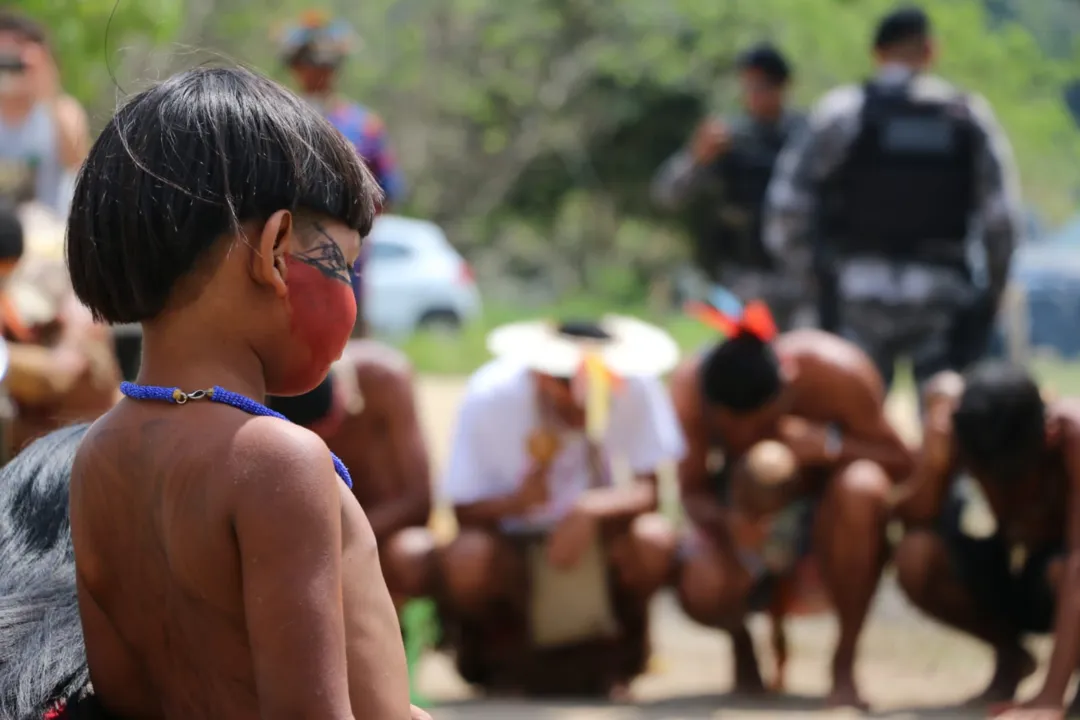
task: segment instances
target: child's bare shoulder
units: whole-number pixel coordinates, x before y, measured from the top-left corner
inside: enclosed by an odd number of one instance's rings
[[[337,497],[336,475],[330,451],[319,436],[307,429],[284,420],[268,417],[254,417],[242,423],[229,442],[226,468],[236,488],[249,497],[264,497],[271,495],[277,498],[300,497]]]

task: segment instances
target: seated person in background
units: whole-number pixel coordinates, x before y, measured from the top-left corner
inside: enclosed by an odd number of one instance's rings
[[[870,359],[850,342],[818,330],[795,330],[774,338],[775,328],[764,304],[750,303],[736,321],[707,306],[695,311],[729,338],[705,352],[684,360],[671,379],[671,392],[689,449],[678,469],[682,500],[694,532],[683,557],[678,589],[683,608],[695,621],[731,632],[735,656],[735,691],[761,692],[763,685],[745,618],[747,612],[766,609],[775,599],[772,595],[797,569],[810,567],[800,561],[809,553],[816,563],[839,620],[840,636],[833,660],[833,688],[828,701],[834,705],[864,705],[853,676],[856,645],[887,556],[887,499],[892,483],[905,477],[910,467],[910,453],[885,416],[883,383]],[[773,683],[782,688],[782,676]]]
[[[1080,658],[1080,467],[1080,409],[1075,400],[1062,400],[1046,406],[1034,379],[1022,369],[992,360],[976,366],[963,377],[937,377],[927,392],[923,451],[918,466],[895,509],[908,528],[895,556],[899,582],[913,602],[932,617],[991,645],[997,664],[989,687],[971,703],[1011,702],[1020,682],[1037,669],[1034,660],[1022,645],[1023,634],[1053,632],[1055,641],[1050,667],[1041,691],[1020,710],[1061,711],[1068,684]],[[970,473],[987,500],[997,526],[980,531],[966,516],[968,512],[953,480],[962,472]]]
[[[9,239],[20,228],[22,237],[16,254],[14,245],[6,244],[0,262],[3,284],[0,290],[0,327],[8,344],[10,363],[7,385],[16,407],[12,453],[36,437],[72,422],[94,420],[115,403],[119,372],[107,327],[94,322],[90,312],[73,296],[63,254],[64,225],[45,207],[30,203],[13,212],[10,207],[0,210]]]
[[[459,669],[465,679],[492,691],[511,690],[535,694],[618,694],[644,668],[648,655],[646,615],[649,598],[669,579],[675,547],[670,525],[658,514],[657,468],[682,456],[683,440],[659,376],[675,365],[678,349],[665,333],[635,319],[609,316],[598,322],[524,323],[495,330],[488,343],[496,358],[472,375],[462,402],[443,491],[454,507],[461,533],[440,554],[446,603],[452,617],[460,621],[460,635],[455,638]],[[626,460],[633,477],[627,484],[614,481],[610,460]]]
[[[311,392],[295,397],[271,397],[268,406],[318,434],[344,463],[353,479],[353,493],[366,513],[378,543],[382,571],[398,609],[408,599],[428,595],[432,592],[434,543],[426,528],[431,508],[432,491],[428,450],[420,427],[411,366],[399,351],[372,340],[352,340],[325,380]]]

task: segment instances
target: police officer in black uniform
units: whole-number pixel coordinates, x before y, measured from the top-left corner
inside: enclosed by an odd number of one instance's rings
[[[764,299],[770,306],[781,328],[813,322],[813,309],[805,276],[787,277],[780,275],[776,263],[762,242],[762,208],[775,163],[784,145],[804,125],[804,116],[788,109],[786,101],[791,74],[789,63],[774,46],[761,43],[740,54],[736,62],[745,113],[729,121],[709,117],[697,127],[687,147],[665,162],[653,182],[652,192],[655,202],[666,209],[688,209],[693,219],[696,263],[712,283],[719,283],[743,300]]]
[[[935,55],[930,20],[920,8],[905,8],[889,14],[880,23],[872,43],[879,72],[865,83],[831,90],[813,109],[806,132],[786,150],[779,161],[768,195],[765,241],[779,260],[813,234],[830,256],[836,272],[841,332],[869,353],[889,384],[898,358],[909,358],[920,383],[943,369],[959,370],[986,351],[996,310],[1005,288],[1011,256],[1022,229],[1020,198],[1011,149],[987,102],[928,73]],[[975,278],[969,256],[973,238],[984,247],[986,278]]]

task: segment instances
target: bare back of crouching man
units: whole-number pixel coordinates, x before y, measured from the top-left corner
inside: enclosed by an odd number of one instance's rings
[[[803,553],[812,552],[839,620],[840,636],[833,660],[833,688],[829,700],[835,705],[864,705],[856,687],[853,670],[857,642],[886,558],[887,495],[892,481],[905,476],[910,464],[908,450],[884,416],[882,381],[869,358],[855,346],[835,336],[815,330],[791,331],[772,341],[741,325],[730,340],[684,362],[672,377],[671,391],[689,447],[679,470],[682,499],[695,532],[685,554],[678,587],[683,608],[696,621],[730,631],[734,642],[737,691],[760,692],[763,686],[745,619],[746,612],[763,609],[771,603],[769,586],[783,579]],[[797,470],[792,479],[771,489],[754,487],[747,460],[769,439],[786,444]],[[739,526],[776,512],[784,512],[789,528],[780,538],[780,555],[748,552],[738,533]],[[710,459],[717,450],[724,455],[722,468],[715,468]]]
[[[353,493],[366,514],[378,543],[382,572],[398,609],[406,600],[431,594],[434,583],[434,543],[427,527],[432,501],[429,454],[420,425],[412,369],[407,358],[398,351],[375,340],[350,340],[341,359],[320,386],[300,397],[271,397],[270,407],[318,434],[344,463],[353,479]]]
[[[938,620],[988,643],[995,652],[996,668],[988,688],[970,703],[1011,702],[1021,681],[1036,670],[1034,660],[1021,644],[1025,634],[1054,632],[1054,651],[1042,690],[1016,713],[1042,711],[1041,717],[1060,717],[1067,685],[1080,657],[1080,500],[1080,407],[1074,399],[1045,405],[1037,385],[1024,369],[989,361],[960,376],[951,373],[934,378],[926,390],[923,450],[911,479],[905,486],[896,512],[908,528],[895,556],[899,582],[916,606]],[[972,478],[987,501],[994,520],[980,522],[957,480],[965,474]]]
[[[399,627],[381,572],[371,527],[348,487],[348,476],[316,434],[282,419],[259,405],[268,391],[284,395],[305,393],[320,383],[344,348],[356,318],[349,269],[373,220],[376,186],[343,138],[302,101],[268,80],[244,70],[202,69],[183,73],[131,98],[95,142],[77,185],[68,235],[68,258],[75,292],[100,320],[143,324],[143,358],[138,384],[122,386],[127,398],[94,424],[81,445],[72,470],[70,511],[79,605],[92,684],[102,706],[119,717],[212,718],[407,718],[410,714],[408,679]]]
[[[663,332],[632,319],[608,317],[599,322],[526,323],[497,330],[490,346],[499,357],[472,375],[462,404],[443,491],[453,504],[461,530],[457,538],[440,553],[445,600],[457,632],[458,667],[465,679],[492,691],[534,694],[621,695],[630,681],[644,670],[648,654],[647,601],[670,577],[676,540],[667,521],[657,513],[656,468],[681,456],[683,443],[671,405],[656,374],[669,370],[677,359],[677,347]],[[591,348],[598,359],[628,360],[639,376],[623,376],[611,390],[610,424],[593,425],[602,410],[591,399],[604,380],[578,374]],[[614,456],[627,460],[634,478],[627,484],[615,484],[609,462]]]

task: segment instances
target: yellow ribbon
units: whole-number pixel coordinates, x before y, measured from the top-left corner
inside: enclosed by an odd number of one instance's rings
[[[610,370],[599,353],[587,352],[583,358],[582,371],[584,382],[586,435],[592,442],[602,442],[609,424],[612,393],[618,383],[618,379]]]

